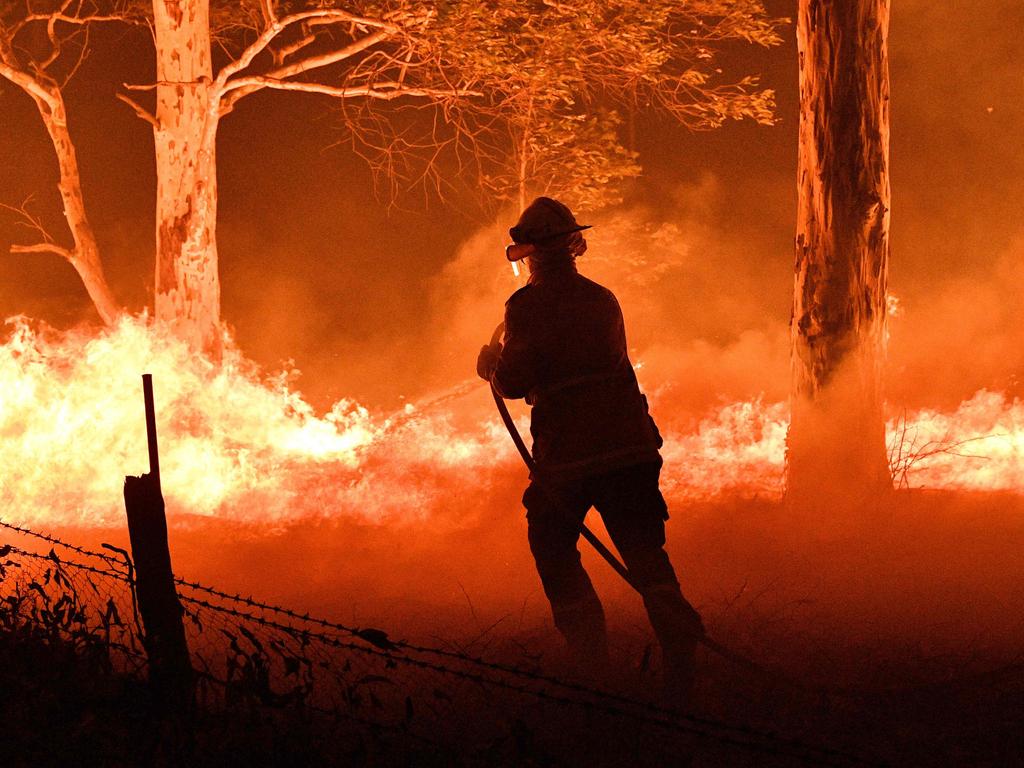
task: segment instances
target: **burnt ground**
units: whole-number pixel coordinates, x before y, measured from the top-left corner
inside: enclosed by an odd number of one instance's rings
[[[698,684],[688,711],[855,753],[891,765],[1011,765],[1024,761],[1024,579],[1020,578],[1024,542],[1024,499],[1012,495],[903,492],[841,520],[828,510],[797,515],[777,501],[750,499],[674,505],[668,544],[688,596],[701,609],[712,636],[764,669],[756,672],[702,650]],[[465,651],[507,663],[530,663],[556,675],[575,674],[561,655],[525,545],[525,524],[512,496],[485,500],[483,507],[507,512],[440,521],[384,524],[343,521],[309,522],[269,534],[257,528],[178,518],[171,541],[176,570],[195,579],[344,621],[385,628],[391,635]],[[637,598],[587,551],[584,558],[606,603],[618,667],[594,682],[638,697],[656,690],[658,664]],[[792,761],[696,741],[693,765],[786,765]],[[118,540],[118,531],[63,531],[64,536],[89,543]],[[580,762],[602,763],[601,756],[580,754]]]

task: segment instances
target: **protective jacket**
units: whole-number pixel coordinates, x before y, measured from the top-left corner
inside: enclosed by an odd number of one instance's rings
[[[622,312],[612,292],[579,274],[572,262],[532,275],[530,284],[514,293],[505,305],[505,341],[491,379],[500,394],[509,399],[524,398],[533,406],[531,424],[533,454],[539,473],[554,479],[572,480],[647,462],[660,462],[661,437],[648,411],[646,398],[641,393],[628,356]]]

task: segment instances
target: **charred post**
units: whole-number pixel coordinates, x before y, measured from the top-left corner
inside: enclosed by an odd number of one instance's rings
[[[175,590],[168,543],[164,502],[161,489],[151,374],[144,374],[143,379],[150,464],[150,472],[138,477],[130,476],[125,477],[124,495],[132,554],[135,566],[137,598],[145,632],[144,644],[149,660],[151,685],[161,702],[174,712],[181,713],[190,711],[192,699],[193,675],[183,622],[183,611]]]
[[[856,499],[891,487],[885,445],[882,381],[886,336],[886,304],[889,252],[889,80],[887,50],[889,0],[800,0],[798,27],[800,95],[798,184],[799,193],[792,326],[792,421],[787,443],[787,493],[796,500],[819,497]]]

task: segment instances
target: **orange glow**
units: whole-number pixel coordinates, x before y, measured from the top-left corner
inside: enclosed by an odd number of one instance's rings
[[[375,414],[353,402],[341,399],[325,414],[316,413],[294,386],[294,371],[267,378],[229,342],[220,368],[190,353],[184,344],[153,328],[145,318],[127,318],[110,332],[56,332],[17,318],[9,321],[8,337],[0,349],[0,377],[4,394],[0,412],[0,498],[5,518],[37,526],[75,525],[106,528],[123,525],[122,476],[146,471],[146,453],[139,374],[151,371],[155,382],[164,490],[170,513],[182,526],[192,514],[276,528],[298,520],[346,517],[370,522],[413,521],[435,515],[455,497],[470,515],[476,495],[525,472],[479,381],[467,381],[437,396],[389,414]],[[892,419],[887,428],[898,483],[913,487],[1024,492],[1024,403],[996,392],[980,391],[950,413],[922,410]],[[726,494],[780,496],[788,418],[786,404],[755,400],[725,404],[707,415],[691,431],[666,433],[664,488],[671,500],[703,500]],[[656,415],[674,407],[666,396],[651,403]],[[520,430],[527,431],[526,416],[519,416]]]

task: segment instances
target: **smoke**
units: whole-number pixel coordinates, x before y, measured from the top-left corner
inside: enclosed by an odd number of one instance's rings
[[[300,389],[322,410],[346,396],[372,407],[393,408],[471,377],[476,351],[500,318],[502,302],[517,286],[500,254],[515,210],[485,224],[466,217],[470,202],[452,198],[426,212],[410,194],[394,209],[374,197],[367,169],[345,149],[321,101],[284,102],[275,96],[241,107],[225,121],[218,148],[220,200],[219,236],[225,317],[246,353],[268,369],[298,368]],[[993,0],[968,7],[915,0],[894,7],[891,34],[893,231],[892,288],[904,311],[892,324],[890,396],[898,406],[933,405],[951,408],[983,387],[1015,392],[1020,370],[1017,293],[1001,286],[1017,284],[1021,233],[1017,222],[1024,191],[1024,160],[1017,137],[1024,120],[1024,55],[1016,35],[1024,12],[1016,0]],[[635,142],[646,171],[620,209],[577,213],[595,228],[580,269],[617,292],[625,311],[633,354],[648,390],[664,389],[678,411],[698,416],[716,404],[764,395],[769,402],[785,399],[795,197],[796,53],[791,28],[785,44],[769,51],[740,45],[727,53],[739,71],[761,71],[763,83],[777,90],[780,124],[772,129],[740,123],[697,135],[637,114]],[[152,283],[152,169],[148,128],[112,101],[124,41],[97,37],[96,49],[70,86],[69,101],[87,201],[114,290],[132,310],[148,303]],[[17,205],[34,192],[33,210],[62,238],[53,158],[33,104],[14,90],[3,91],[2,201]],[[0,315],[28,314],[63,328],[96,319],[73,270],[54,256],[26,255],[0,258]],[[0,249],[31,236],[5,213],[0,216]],[[792,15],[791,1],[768,3],[772,14]],[[954,375],[948,360],[967,360]]]
[[[929,286],[909,286],[891,322],[890,362],[888,376],[888,397],[894,406],[921,405],[949,408],[979,389],[986,388],[1021,396],[1024,367],[1024,328],[1020,321],[1024,308],[1020,287],[1024,282],[1024,237],[1022,233],[1003,253],[993,253],[991,266],[971,275],[936,276]]]
[[[778,306],[786,303],[763,289],[761,253],[742,236],[721,231],[714,222],[725,202],[725,189],[710,173],[694,184],[678,186],[674,193],[675,206],[667,217],[659,207],[641,203],[593,213],[577,212],[578,219],[595,227],[587,231],[588,251],[576,264],[581,273],[613,290],[623,308],[631,357],[645,386],[669,402],[674,414],[702,415],[716,405],[764,396],[772,400],[784,399],[788,373],[785,324],[779,318]],[[479,230],[460,247],[455,256],[431,282],[431,321],[435,342],[427,345],[440,351],[429,365],[443,378],[454,380],[471,374],[475,355],[502,316],[504,302],[513,291],[525,284],[526,274],[515,279],[502,254],[506,239],[498,225]]]
[[[1024,49],[1008,31],[1024,25],[1024,7],[1013,0],[998,0],[976,5],[938,4],[917,0],[894,7],[890,39],[892,80],[892,289],[902,311],[892,320],[888,393],[896,407],[917,404],[949,408],[983,387],[1019,395],[1022,369],[1021,292],[1024,235],[1018,215],[1024,195],[1024,155],[1012,139],[1024,124]]]

